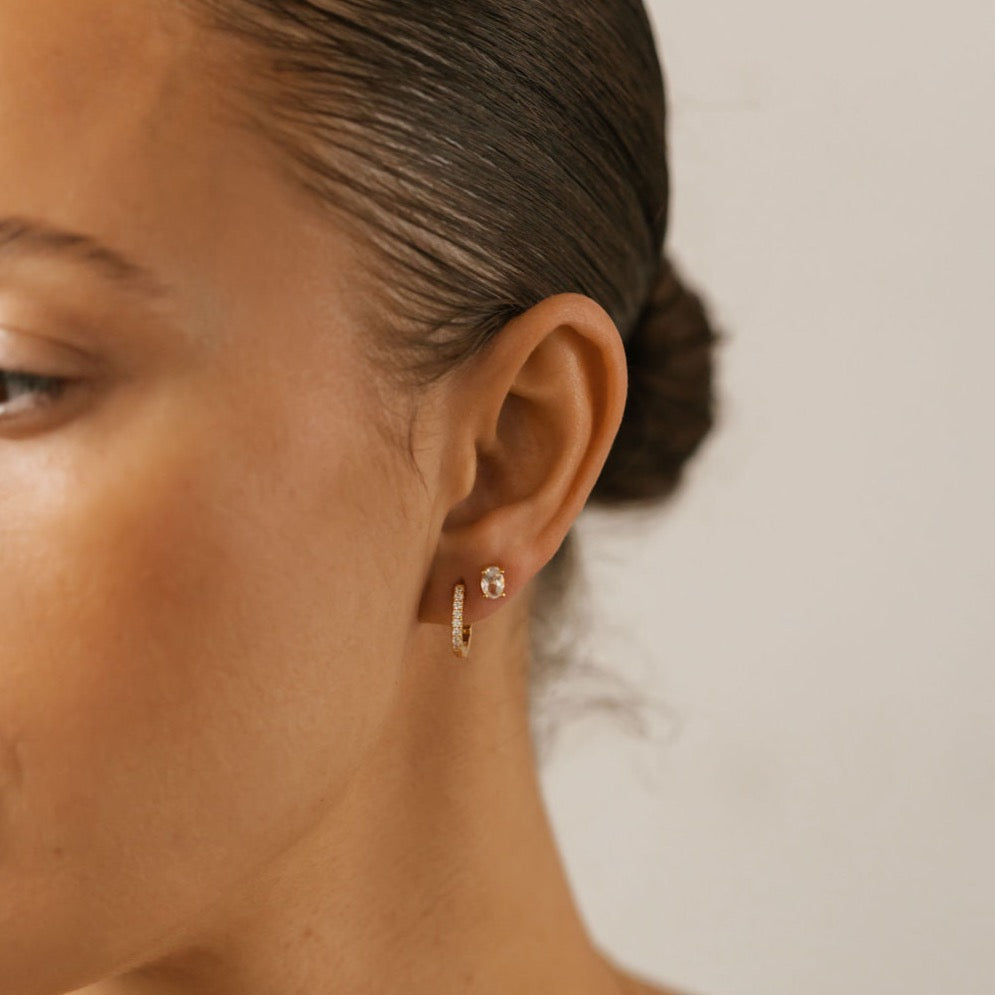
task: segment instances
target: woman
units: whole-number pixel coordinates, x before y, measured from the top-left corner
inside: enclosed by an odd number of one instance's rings
[[[4,568],[0,578],[0,991],[6,995],[270,995],[274,993],[561,993],[589,995],[663,991],[627,972],[590,939],[572,897],[540,797],[529,730],[530,620],[587,499],[616,502],[666,496],[711,424],[710,330],[699,301],[660,259],[668,209],[662,84],[645,13],[638,0],[321,0],[10,0],[0,8],[0,521]]]

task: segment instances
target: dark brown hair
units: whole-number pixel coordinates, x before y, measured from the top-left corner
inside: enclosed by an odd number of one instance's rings
[[[626,344],[630,383],[625,419],[590,500],[613,505],[664,499],[677,488],[685,465],[714,424],[712,347],[718,339],[701,298],[684,283],[664,251],[669,199],[664,83],[649,22],[640,0],[184,0],[245,52],[244,120],[271,138],[285,168],[319,203],[357,221],[376,259],[390,318],[375,345],[391,368],[418,382],[446,374],[484,345],[508,320],[556,292],[577,291],[596,299],[612,316]]]

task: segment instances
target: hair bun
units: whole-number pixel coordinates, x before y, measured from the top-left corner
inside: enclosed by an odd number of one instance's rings
[[[664,256],[649,296],[625,344],[628,361],[629,389],[624,416],[607,460],[590,498],[594,503],[607,504],[661,500],[670,496],[679,486],[684,467],[713,427],[716,416],[713,346],[723,337],[713,327],[702,298],[683,283],[670,260]]]

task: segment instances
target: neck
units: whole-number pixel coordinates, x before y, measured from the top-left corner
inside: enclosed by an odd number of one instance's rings
[[[620,990],[617,973],[591,943],[574,901],[542,799],[528,723],[527,694],[528,635],[525,597],[479,626],[469,660],[439,657],[446,633],[433,625],[405,664],[395,714],[341,796],[330,800],[310,832],[247,880],[237,894],[225,895],[168,946],[170,952],[112,980],[80,990],[78,995],[261,995],[275,991],[324,992],[347,995],[401,991],[415,995],[470,989],[480,995],[568,991],[576,995],[613,995]]]

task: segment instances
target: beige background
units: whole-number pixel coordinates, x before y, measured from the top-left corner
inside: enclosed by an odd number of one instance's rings
[[[659,0],[653,7],[670,88],[674,255],[707,289],[731,338],[722,355],[723,425],[693,470],[686,493],[665,513],[641,521],[586,515],[588,567],[597,622],[594,644],[610,668],[665,704],[643,740],[596,716],[567,726],[543,773],[547,796],[583,909],[598,939],[634,968],[710,995],[992,995],[995,989],[995,459],[994,248],[995,198],[995,4],[982,0],[943,3]],[[578,679],[560,689],[561,701],[590,691]]]

